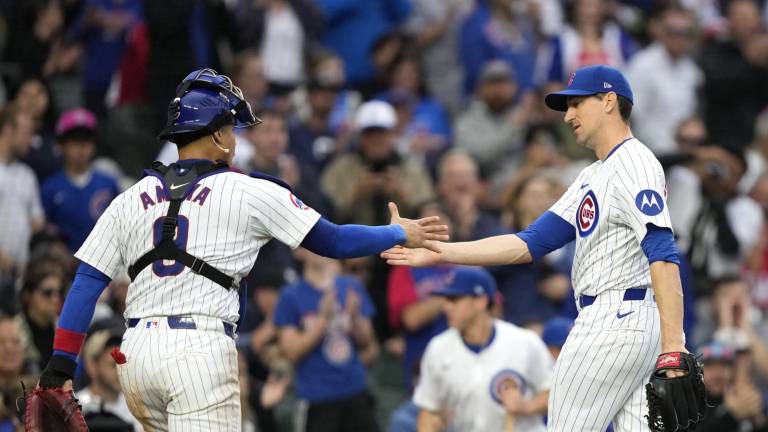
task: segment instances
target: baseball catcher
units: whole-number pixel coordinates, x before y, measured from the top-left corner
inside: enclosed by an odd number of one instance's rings
[[[649,382],[646,386],[646,393],[648,401],[649,413],[647,417],[650,429],[655,432],[670,432],[690,430],[694,430],[697,423],[703,419],[704,410],[707,406],[705,388],[703,380],[703,367],[692,354],[681,352],[663,353],[659,356]],[[675,374],[668,374],[667,371],[682,371]]]

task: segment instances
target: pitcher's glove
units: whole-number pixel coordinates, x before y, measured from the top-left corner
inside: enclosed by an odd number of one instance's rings
[[[694,430],[697,423],[703,419],[704,411],[707,407],[706,398],[706,392],[703,379],[703,367],[692,354],[681,352],[662,353],[658,359],[655,368],[646,387],[646,394],[650,413],[646,416],[651,432],[669,432]],[[683,371],[684,375],[677,377],[667,378],[666,370],[676,370]]]
[[[72,378],[76,364],[73,360],[62,356],[54,355],[41,376],[39,386],[34,390],[24,392],[24,397],[20,401],[18,408],[23,415],[25,430],[35,432],[76,432],[89,431],[83,416],[78,401],[71,390],[64,390],[62,387],[66,381]]]

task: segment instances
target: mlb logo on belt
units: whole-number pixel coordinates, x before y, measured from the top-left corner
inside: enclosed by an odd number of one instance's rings
[[[599,210],[596,197],[593,191],[589,190],[582,200],[577,209],[576,218],[576,223],[579,234],[582,237],[588,236],[595,228],[599,219]]]

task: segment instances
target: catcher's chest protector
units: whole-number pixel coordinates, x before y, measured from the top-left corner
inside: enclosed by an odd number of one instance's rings
[[[142,270],[157,260],[173,260],[181,263],[192,271],[209,279],[227,289],[237,289],[234,283],[234,279],[198,258],[179,248],[174,241],[178,220],[178,216],[181,204],[194,190],[197,183],[205,177],[228,170],[228,165],[224,162],[199,161],[189,167],[181,167],[176,164],[166,166],[159,162],[155,162],[152,168],[145,171],[145,174],[157,177],[162,183],[166,197],[170,202],[169,210],[163,220],[161,241],[154,248],[143,255],[132,265],[127,269],[132,282]]]

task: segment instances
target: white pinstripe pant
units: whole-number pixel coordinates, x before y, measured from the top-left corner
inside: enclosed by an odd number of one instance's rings
[[[644,432],[649,430],[645,416],[648,410],[644,386],[648,381],[656,359],[660,352],[660,329],[658,312],[650,287],[644,300],[623,301],[623,291],[610,291],[599,295],[593,304],[582,309],[555,365],[554,380],[549,399],[548,432],[577,431],[604,432],[612,420],[616,432]]]
[[[140,421],[147,432],[162,431],[227,431],[239,431],[241,427],[241,414],[236,350],[234,340],[225,334],[221,320],[209,317],[193,316],[197,329],[170,329],[164,317],[141,319],[136,327],[127,329],[120,350],[126,355],[127,363],[117,366],[120,382],[131,412]]]

